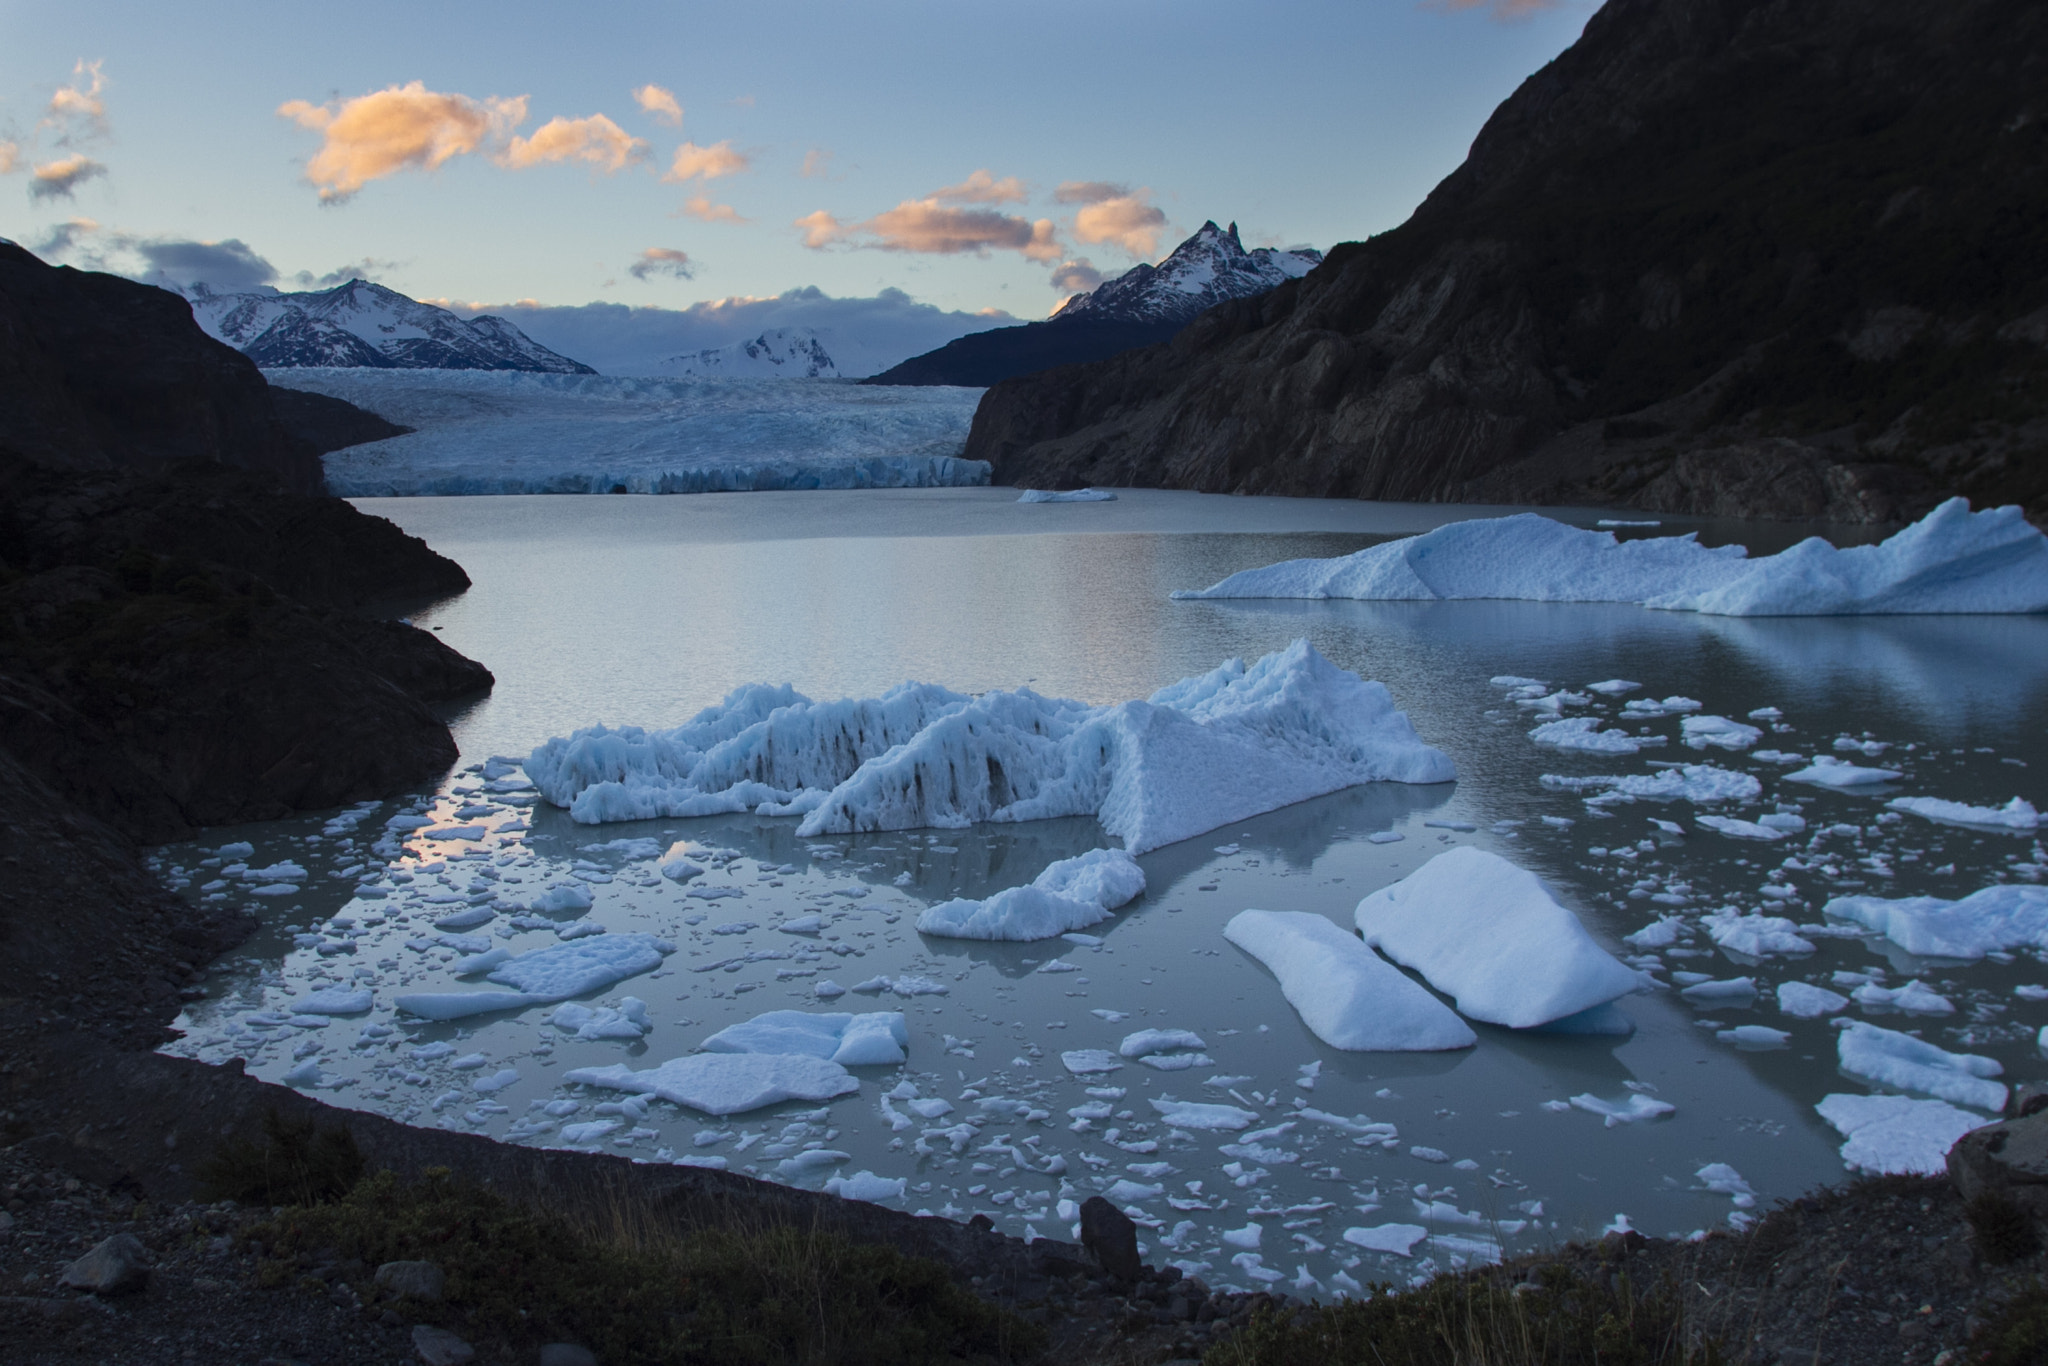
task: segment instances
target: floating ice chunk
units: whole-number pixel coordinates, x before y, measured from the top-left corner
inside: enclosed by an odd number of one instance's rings
[[[472,1083],[472,1089],[478,1093],[491,1094],[517,1083],[520,1075],[515,1069],[506,1068],[498,1071],[488,1077],[478,1076]]]
[[[1827,902],[1823,912],[1830,918],[1854,922],[1882,934],[1913,954],[1974,960],[1992,952],[2024,947],[2048,948],[2048,887],[2029,885],[1993,885],[1956,901],[1926,896],[1892,899],[1864,896],[1837,897]]]
[[[1841,1157],[1848,1168],[1874,1174],[1911,1174],[1941,1177],[1946,1172],[1946,1155],[1962,1135],[1991,1121],[1939,1101],[1887,1095],[1830,1094],[1815,1106],[1820,1115],[1847,1140],[1841,1147]]]
[[[1708,765],[1684,765],[1647,774],[1570,776],[1544,774],[1539,778],[1543,786],[1554,791],[1604,791],[1612,798],[1639,798],[1651,800],[1686,800],[1698,804],[1732,801],[1754,801],[1761,793],[1761,783],[1753,776]]]
[[[1704,704],[1697,700],[1674,694],[1660,700],[1652,698],[1634,699],[1624,704],[1622,714],[1625,719],[1650,719],[1669,715],[1700,711]]]
[[[1761,1025],[1743,1025],[1717,1031],[1716,1037],[1723,1042],[1734,1044],[1744,1049],[1761,1050],[1782,1048],[1788,1046],[1791,1036],[1788,1032]]]
[[[1492,687],[1507,689],[1534,688],[1540,691],[1548,686],[1544,680],[1514,675],[1499,675],[1491,677],[1489,682]]]
[[[301,1014],[334,1015],[358,1014],[370,1010],[374,1000],[373,992],[368,989],[349,990],[344,988],[332,988],[313,993],[292,1002],[292,1009]]]
[[[1515,1028],[1528,1028],[1579,1013],[1641,988],[1644,980],[1593,941],[1573,913],[1555,901],[1537,876],[1491,853],[1468,846],[1445,851],[1406,878],[1362,899],[1354,915],[1366,942],[1385,951],[1396,962],[1420,972],[1437,989],[1453,996],[1463,1015]]]
[[[1746,1003],[1754,999],[1757,991],[1755,979],[1745,976],[1729,979],[1701,981],[1682,987],[1680,994],[1696,1004],[1717,1004]]]
[[[474,976],[486,973],[511,960],[513,955],[510,949],[501,946],[460,958],[452,964],[450,969],[453,975],[460,977]]]
[[[2007,1091],[2006,1085],[1988,1079],[2002,1074],[2003,1068],[1996,1060],[1978,1055],[1950,1053],[1920,1039],[1858,1021],[1843,1027],[1838,1039],[1838,1059],[1843,1073],[1898,1090],[1922,1093],[1960,1105],[1996,1112],[2003,1109]]]
[[[600,1119],[562,1126],[560,1133],[562,1138],[573,1144],[587,1144],[594,1143],[625,1125],[625,1121],[617,1119]]]
[[[1689,748],[1702,749],[1710,747],[1733,751],[1746,750],[1761,737],[1762,731],[1758,728],[1715,715],[1694,715],[1684,717],[1681,722],[1683,741]]]
[[[1873,613],[2041,612],[2048,609],[2048,541],[2014,505],[1971,514],[1967,501],[1956,497],[1878,545],[1838,548],[1812,537],[1777,555],[1750,559],[1742,546],[1703,547],[1692,534],[1620,541],[1609,532],[1573,528],[1533,513],[1461,522],[1329,560],[1296,560],[1238,573],[1203,591],[1174,593],[1175,598],[1350,598],[1370,600],[1508,599],[1633,602],[1660,609],[1727,615],[1839,615]]]
[[[1123,1040],[1118,1050],[1121,1056],[1128,1059],[1139,1059],[1149,1055],[1183,1049],[1201,1050],[1207,1046],[1199,1036],[1185,1029],[1148,1029],[1132,1033]]]
[[[621,1039],[638,1039],[651,1032],[652,1024],[647,1018],[645,1003],[636,997],[623,997],[617,1008],[600,1006],[595,1009],[572,1003],[561,1005],[549,1018],[556,1027],[575,1033],[577,1037],[588,1040]]]
[[[907,1185],[907,1178],[884,1178],[867,1169],[846,1177],[835,1177],[827,1181],[824,1188],[827,1192],[845,1199],[873,1203],[903,1198]]]
[[[708,1052],[802,1055],[832,1060],[843,1066],[893,1064],[905,1062],[909,1034],[902,1012],[834,1013],[817,1014],[794,1010],[770,1011],[712,1034],[700,1047]]]
[[[821,999],[832,1000],[844,994],[847,989],[831,979],[825,979],[816,983],[813,988],[813,993]]]
[[[1852,995],[1860,1005],[1886,1007],[1910,1014],[1937,1015],[1954,1014],[1954,1004],[1916,979],[1894,989],[1885,988],[1873,983],[1866,983],[1856,988]]]
[[[1248,1128],[1260,1118],[1255,1112],[1228,1105],[1156,1099],[1149,1099],[1148,1103],[1159,1113],[1164,1123],[1171,1127],[1190,1130],[1220,1131],[1240,1131]]]
[[[1611,679],[1603,681],[1587,684],[1585,690],[1609,696],[1617,696],[1642,688],[1640,683],[1622,679]]]
[[[1618,754],[1634,754],[1642,748],[1643,739],[1619,730],[1599,730],[1603,720],[1597,717],[1579,717],[1547,722],[1527,732],[1531,740],[1567,751]]]
[[[1107,490],[1095,488],[1086,488],[1078,490],[1057,491],[1025,489],[1016,501],[1022,504],[1101,502],[1117,500],[1117,495]]]
[[[1112,1072],[1121,1068],[1122,1064],[1115,1055],[1106,1050],[1068,1050],[1061,1054],[1062,1065],[1073,1075],[1088,1075]]]
[[[1717,945],[1735,952],[1758,958],[1779,954],[1799,954],[1815,952],[1815,945],[1798,933],[1798,925],[1789,919],[1758,914],[1743,915],[1730,911],[1721,911],[1703,917],[1702,924]]]
[[[1051,864],[1029,884],[1004,890],[984,900],[957,899],[931,906],[921,913],[915,925],[920,933],[961,939],[1027,941],[1050,938],[1107,920],[1115,909],[1127,903],[1145,890],[1145,876],[1135,860],[1123,850],[1099,849]]]
[[[1283,994],[1311,1031],[1333,1047],[1357,1051],[1429,1051],[1467,1047],[1477,1042],[1473,1032],[1433,995],[1372,952],[1355,936],[1316,913],[1249,910],[1237,914],[1225,927],[1225,938],[1264,963],[1280,982]]]
[[[1774,827],[1735,818],[1712,815],[1703,815],[1696,817],[1696,824],[1732,838],[1750,839],[1771,842],[1786,839],[1786,832]]]
[[[1675,1113],[1676,1106],[1638,1092],[1633,1092],[1622,1101],[1610,1102],[1588,1093],[1572,1096],[1570,1102],[1571,1106],[1604,1117],[1604,1127],[1610,1128]]]
[[[221,846],[213,852],[225,863],[248,859],[254,855],[254,845],[248,842],[232,842]]]
[[[1133,1181],[1127,1178],[1120,1178],[1102,1192],[1104,1197],[1121,1206],[1159,1197],[1166,1188],[1161,1184],[1149,1184]]]
[[[1862,767],[1828,756],[1817,756],[1810,766],[1785,774],[1785,780],[1829,787],[1838,789],[1873,785],[1895,780],[1903,776],[1901,771],[1871,767]]]
[[[1370,843],[1377,844],[1388,844],[1396,842],[1402,842],[1406,837],[1400,833],[1392,831],[1382,831],[1369,834],[1367,838]]]
[[[645,934],[610,934],[551,946],[517,956],[490,972],[489,980],[549,999],[558,1000],[602,990],[630,976],[659,967],[662,957],[674,951],[673,945]]]
[[[1376,1226],[1347,1228],[1341,1236],[1345,1242],[1367,1250],[1406,1257],[1411,1255],[1414,1245],[1429,1236],[1424,1226],[1400,1223],[1389,1223]]]
[[[1939,823],[2027,832],[2035,831],[2040,825],[2039,813],[2032,804],[2017,796],[2003,807],[1980,807],[1935,798],[1902,797],[1893,799],[1887,804],[1893,809],[1907,812]]]
[[[574,883],[568,883],[552,888],[531,902],[526,909],[542,913],[559,913],[588,910],[594,904],[592,893],[584,886]]]
[[[412,993],[399,995],[394,1002],[396,1009],[425,1019],[445,1021],[504,1010],[522,1009],[537,1004],[547,1004],[558,998],[513,991],[484,990],[464,993]]]
[[[1623,937],[1623,942],[1642,949],[1667,947],[1676,943],[1685,928],[1685,921],[1679,917],[1663,917],[1640,930]]]
[[[710,1114],[721,1115],[745,1112],[788,1100],[825,1101],[857,1091],[860,1083],[839,1064],[818,1057],[783,1054],[701,1053],[668,1061],[653,1069],[636,1071],[624,1064],[570,1070],[563,1081],[652,1096]]]
[[[316,1088],[325,1084],[326,1079],[319,1066],[317,1060],[309,1058],[286,1072],[281,1079],[282,1084],[289,1086]]]
[[[813,935],[821,933],[824,926],[822,915],[812,914],[791,919],[776,926],[777,930],[784,933],[804,935]]]
[[[1780,1012],[1800,1018],[1816,1018],[1840,1011],[1848,1005],[1848,998],[1834,991],[1802,982],[1784,982],[1778,986],[1776,992]]]
[[[486,906],[479,906],[438,919],[433,922],[436,929],[446,931],[458,931],[467,929],[486,923],[495,917],[497,913],[493,908]]]

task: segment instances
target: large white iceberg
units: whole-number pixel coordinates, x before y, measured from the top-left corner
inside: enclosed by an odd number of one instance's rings
[[[1966,500],[1954,497],[1880,544],[1839,549],[1814,536],[1776,555],[1751,559],[1742,546],[1701,547],[1693,534],[1619,541],[1611,532],[1577,529],[1533,513],[1460,522],[1333,559],[1296,560],[1240,572],[1204,590],[1174,592],[1176,599],[1281,598],[1388,600],[1507,599],[1570,602],[1630,602],[1653,608],[1735,616],[1919,613],[2028,613],[2048,611],[2048,541],[2014,505],[1972,513]]]
[[[2002,1074],[2002,1064],[1980,1055],[1950,1053],[1913,1036],[1854,1021],[1841,1030],[1838,1040],[1838,1060],[1843,1073],[1901,1091],[1917,1092],[1956,1104],[1994,1112],[2004,1109],[2007,1087],[1989,1079]]]
[[[931,684],[903,683],[876,700],[815,703],[786,686],[749,685],[672,731],[592,726],[535,748],[525,767],[544,797],[583,823],[747,811],[804,815],[801,836],[1092,815],[1134,855],[1233,821],[1364,782],[1446,782],[1456,775],[1450,759],[1422,743],[1385,688],[1329,663],[1303,639],[1247,667],[1238,659],[1160,690],[1147,700],[1096,707],[1021,690],[968,697]]]
[[[1365,940],[1455,998],[1459,1011],[1469,1017],[1514,1028],[1532,1028],[1587,1011],[1642,988],[1644,979],[1597,944],[1570,910],[1556,902],[1537,876],[1492,853],[1464,845],[1438,855],[1410,876],[1363,898],[1354,915]]]
[[[902,1012],[814,1013],[795,1010],[775,1010],[728,1027],[707,1038],[700,1047],[706,1052],[801,1055],[829,1060],[843,1066],[894,1064],[905,1062],[909,1036]]]
[[[915,925],[920,933],[943,937],[985,940],[1035,941],[1085,929],[1109,918],[1112,912],[1145,891],[1145,876],[1133,858],[1122,850],[1100,849],[1050,864],[1031,884],[1006,889],[984,900],[959,898],[932,906],[921,913]]]
[[[1874,1174],[1944,1175],[1947,1154],[1962,1135],[1991,1121],[1940,1101],[1888,1095],[1836,1094],[1827,1095],[1815,1108],[1846,1140],[1839,1151],[1847,1168]]]
[[[859,1082],[842,1066],[829,1060],[800,1054],[700,1053],[667,1061],[654,1069],[635,1070],[624,1064],[573,1069],[564,1074],[563,1081],[652,1096],[714,1115],[741,1113],[787,1100],[824,1101],[859,1090]]]
[[[1233,917],[1223,930],[1227,939],[1266,965],[1279,980],[1283,994],[1312,1032],[1335,1048],[1358,1051],[1432,1051],[1469,1047],[1477,1042],[1475,1033],[1436,997],[1374,953],[1355,936],[1317,913],[1246,910]]]
[[[1988,953],[2025,947],[2048,948],[2048,887],[2029,885],[1991,885],[1957,901],[1925,896],[1890,899],[1868,896],[1836,897],[1824,904],[1825,916],[1850,921],[1883,935],[1909,952],[1925,956],[1976,960]]]

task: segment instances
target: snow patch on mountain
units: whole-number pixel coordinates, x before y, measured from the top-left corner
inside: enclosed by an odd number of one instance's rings
[[[814,379],[840,377],[840,371],[815,330],[801,327],[768,329],[751,339],[670,357],[656,369],[659,375]]]
[[[1262,248],[1247,252],[1242,246],[1235,222],[1223,230],[1210,220],[1156,267],[1144,263],[1088,292],[1073,296],[1054,312],[1053,319],[1085,318],[1095,321],[1183,322],[1226,300],[1255,296],[1306,274],[1322,261],[1321,253],[1308,247],[1285,250]]]

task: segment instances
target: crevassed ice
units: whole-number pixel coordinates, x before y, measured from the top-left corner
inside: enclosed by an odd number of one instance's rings
[[[1890,613],[2027,613],[2048,611],[2048,541],[2014,505],[1972,513],[1966,500],[1955,497],[1880,544],[1839,549],[1814,536],[1776,555],[1750,559],[1742,546],[1701,547],[1694,534],[1620,541],[1610,532],[1577,529],[1533,513],[1460,522],[1333,559],[1295,560],[1241,572],[1203,590],[1175,592],[1174,598],[1285,598],[1387,600],[1505,599],[1636,603],[1652,608],[1722,615],[1836,615]]]
[[[527,771],[545,798],[585,823],[749,811],[804,815],[800,836],[1091,815],[1136,854],[1230,822],[1367,781],[1440,782],[1456,777],[1450,759],[1422,742],[1385,687],[1330,664],[1303,639],[1246,667],[1239,659],[1162,689],[1149,699],[1096,708],[1022,689],[968,697],[934,685],[905,682],[876,699],[815,703],[790,688],[749,684],[673,731],[595,726],[544,743],[527,759]]]
[[[1925,896],[1891,899],[1869,896],[1836,897],[1824,904],[1824,914],[1831,919],[1847,920],[1886,936],[1905,950],[1918,955],[1976,960],[1991,952],[2025,947],[2048,948],[2048,887],[2029,885],[1994,885],[1957,900]]]

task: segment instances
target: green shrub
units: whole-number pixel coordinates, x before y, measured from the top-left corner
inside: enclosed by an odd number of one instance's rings
[[[1986,1190],[1966,1205],[1965,1213],[1974,1233],[1979,1248],[1987,1261],[1997,1266],[2021,1260],[2040,1250],[2041,1242],[2032,1218],[2008,1197],[1998,1192]]]

